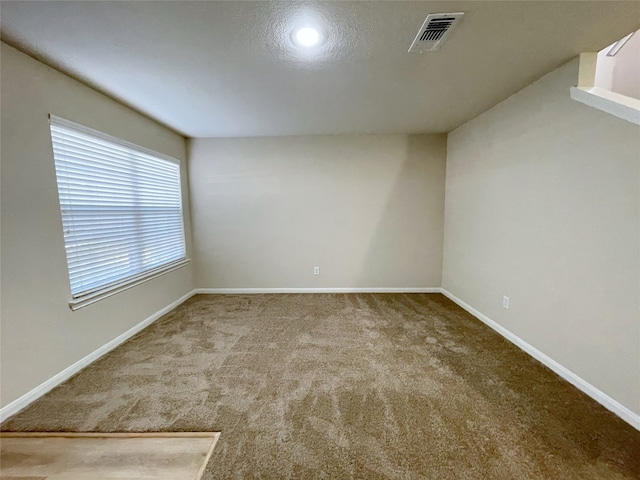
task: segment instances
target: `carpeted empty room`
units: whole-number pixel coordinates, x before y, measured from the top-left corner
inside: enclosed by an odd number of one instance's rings
[[[572,1],[430,0],[180,0],[152,1],[0,0],[0,480],[204,479],[573,480],[640,480],[640,2],[617,0]]]
[[[277,294],[273,295],[198,295],[36,402],[2,426],[4,430],[71,431],[222,431],[204,478],[364,478],[503,479],[526,478],[573,479],[640,479],[640,436],[637,431],[439,294]]]

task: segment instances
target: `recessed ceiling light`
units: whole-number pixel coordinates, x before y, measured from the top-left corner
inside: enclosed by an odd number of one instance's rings
[[[297,44],[306,47],[310,47],[314,46],[318,44],[320,40],[320,36],[319,32],[315,29],[310,27],[304,27],[297,30],[294,37]]]

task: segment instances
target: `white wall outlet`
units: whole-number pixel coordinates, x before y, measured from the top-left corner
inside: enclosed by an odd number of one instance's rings
[[[317,267],[317,266],[313,268],[313,274],[315,275],[319,275],[320,273],[320,267]]]
[[[508,310],[509,308],[510,300],[508,296],[503,296],[502,304],[503,308]]]

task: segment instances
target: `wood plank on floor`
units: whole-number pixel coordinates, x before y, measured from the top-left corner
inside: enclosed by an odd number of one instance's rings
[[[116,479],[197,480],[201,477],[219,436],[217,432],[171,433],[131,433],[99,434],[31,432],[1,433],[0,438],[0,480],[81,480]]]

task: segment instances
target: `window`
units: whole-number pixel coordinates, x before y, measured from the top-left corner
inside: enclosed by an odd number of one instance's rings
[[[51,115],[50,124],[72,301],[69,306],[74,310],[186,264],[186,256],[181,198],[180,168],[178,161]]]

